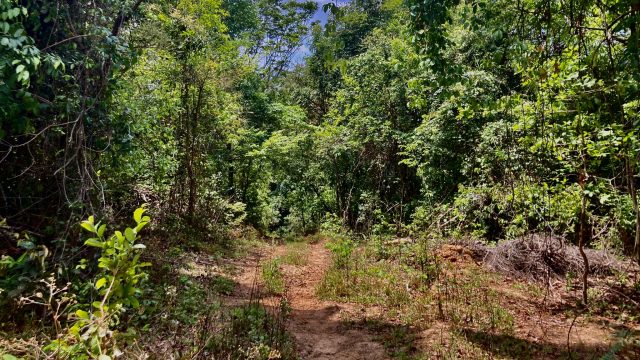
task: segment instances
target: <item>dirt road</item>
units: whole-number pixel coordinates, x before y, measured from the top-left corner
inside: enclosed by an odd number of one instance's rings
[[[292,309],[287,325],[289,332],[295,337],[297,348],[302,359],[339,359],[352,360],[359,359],[376,360],[389,359],[382,344],[375,341],[374,335],[365,329],[346,326],[340,317],[346,311],[353,310],[349,304],[343,304],[317,299],[316,289],[331,263],[330,254],[322,242],[309,245],[307,262],[303,265],[280,265],[285,278],[287,300]],[[230,302],[238,304],[247,301],[255,291],[255,285],[260,273],[258,265],[260,261],[285,254],[286,246],[280,245],[263,250],[243,259],[235,264],[238,270],[235,280],[239,283]],[[275,304],[278,299],[266,298],[262,300],[267,304]]]

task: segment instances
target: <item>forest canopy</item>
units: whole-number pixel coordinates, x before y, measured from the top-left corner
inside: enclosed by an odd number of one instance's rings
[[[137,328],[131,309],[150,299],[143,285],[162,267],[145,257],[138,233],[146,226],[150,238],[167,246],[232,248],[244,232],[253,231],[261,238],[286,239],[330,230],[358,238],[467,239],[493,245],[540,233],[578,247],[585,261],[583,302],[587,303],[587,249],[603,250],[640,263],[640,28],[640,0],[364,0],[336,1],[250,0],[0,0],[0,310],[0,330],[26,328],[38,312],[38,301],[24,301],[47,286],[75,296],[74,302],[60,302],[54,316],[40,321],[50,341],[43,353],[59,352],[69,358],[117,356],[116,335],[104,337],[103,329]],[[108,319],[91,333],[77,334],[96,318]],[[321,12],[326,21],[313,20]]]

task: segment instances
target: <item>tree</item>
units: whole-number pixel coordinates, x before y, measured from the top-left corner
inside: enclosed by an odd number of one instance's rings
[[[121,74],[135,56],[122,37],[122,32],[138,14],[143,1],[128,1],[124,3],[105,2],[89,7],[74,1],[61,3],[46,1],[19,2],[11,0],[2,0],[0,7],[2,18],[0,28],[2,32],[0,70],[1,115],[0,124],[0,161],[5,175],[0,180],[0,191],[3,198],[0,212],[29,229],[37,223],[49,229],[49,235],[54,235],[58,222],[48,217],[52,214],[63,217],[77,217],[79,213],[98,207],[105,207],[105,201],[95,163],[104,148],[111,144],[112,127],[105,116],[115,74]],[[48,228],[43,222],[53,226]]]

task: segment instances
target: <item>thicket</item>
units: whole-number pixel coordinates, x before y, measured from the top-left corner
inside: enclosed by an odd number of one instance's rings
[[[489,241],[514,239],[539,232],[584,247],[605,248],[640,259],[640,213],[637,194],[640,167],[639,38],[640,3],[636,0],[405,0],[356,0],[326,4],[327,23],[310,23],[317,3],[280,0],[113,0],[90,2],[43,0],[0,0],[0,304],[10,317],[2,327],[32,325],[39,313],[25,310],[19,300],[43,285],[85,299],[98,287],[88,281],[106,268],[76,268],[78,258],[99,257],[100,250],[85,246],[79,223],[90,215],[114,226],[128,223],[127,215],[144,203],[154,221],[149,238],[175,246],[218,250],[231,248],[242,228],[253,227],[263,236],[279,237],[342,229],[373,237],[410,236],[414,238],[474,237]],[[305,43],[310,53],[301,61],[298,50]],[[57,328],[63,318],[42,324]]]

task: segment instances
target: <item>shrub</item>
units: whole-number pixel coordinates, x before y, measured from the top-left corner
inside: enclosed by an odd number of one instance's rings
[[[280,269],[280,263],[279,259],[273,259],[263,263],[261,270],[262,277],[264,284],[265,289],[268,294],[282,294],[285,289],[284,277]]]
[[[334,266],[339,269],[343,269],[348,268],[351,261],[351,256],[355,248],[355,244],[350,238],[346,237],[336,237],[332,242],[327,243],[326,247],[332,252],[333,258]]]
[[[48,248],[43,245],[37,245],[35,241],[28,235],[15,233],[8,228],[4,220],[0,220],[0,237],[3,235],[2,232],[7,231],[7,237],[17,238],[17,248],[23,251],[19,256],[14,257],[7,255],[0,256],[0,310],[0,321],[11,320],[15,322],[21,320],[17,318],[15,309],[23,305],[21,301],[22,297],[34,293],[45,292],[46,287],[41,280],[46,277],[45,268],[45,261],[49,254]],[[24,315],[25,311],[19,314]]]
[[[148,275],[141,269],[151,264],[140,262],[140,251],[146,247],[137,241],[138,233],[149,223],[150,218],[144,215],[145,210],[143,206],[135,210],[133,217],[137,225],[132,228],[126,228],[124,232],[116,231],[109,237],[105,237],[106,224],[95,223],[93,215],[81,223],[82,228],[94,235],[85,241],[86,245],[100,249],[100,256],[98,260],[98,268],[103,269],[93,284],[100,298],[90,304],[79,304],[71,317],[71,325],[62,336],[44,347],[44,351],[59,356],[81,359],[95,358],[106,360],[121,354],[116,343],[121,334],[117,331],[120,318],[129,309],[139,307],[140,284]],[[78,267],[85,268],[85,264],[81,263]]]

